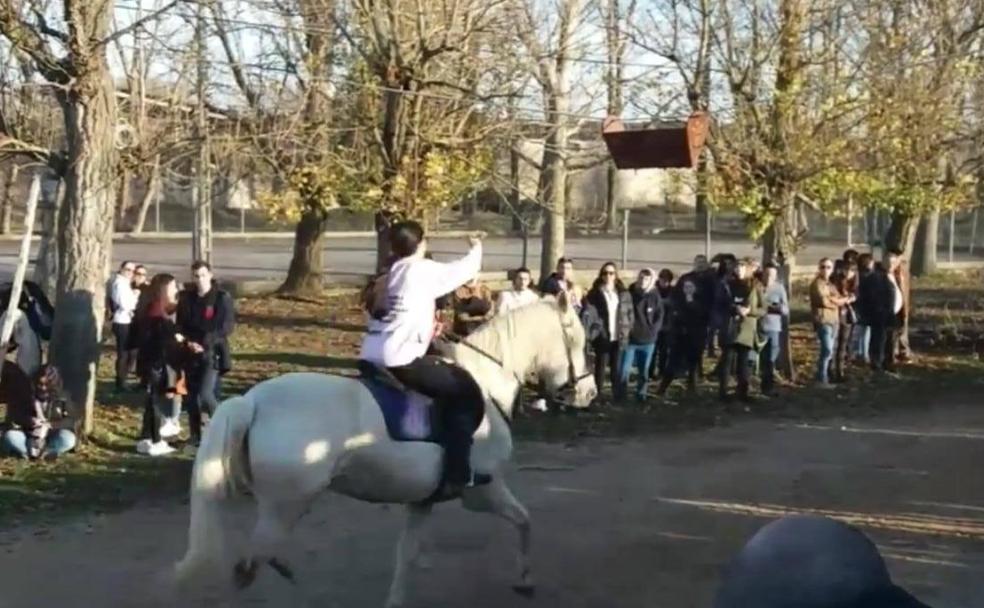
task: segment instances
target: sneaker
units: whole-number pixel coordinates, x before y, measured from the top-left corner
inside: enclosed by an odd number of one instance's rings
[[[533,410],[542,412],[546,412],[548,409],[546,399],[541,398],[534,401],[530,406]]]
[[[140,439],[136,445],[136,449],[137,453],[145,455],[149,454],[154,444],[150,439]]]
[[[176,437],[180,434],[181,430],[180,424],[177,420],[169,418],[165,420],[160,429],[160,435],[162,439],[168,439]]]
[[[149,452],[147,454],[150,456],[161,456],[171,454],[176,450],[166,442],[162,440],[151,445]]]

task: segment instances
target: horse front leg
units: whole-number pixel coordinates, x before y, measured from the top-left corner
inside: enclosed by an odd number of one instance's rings
[[[513,587],[514,592],[527,597],[532,597],[536,591],[531,570],[531,554],[532,534],[530,517],[528,511],[515,497],[505,484],[500,476],[496,476],[490,484],[469,489],[463,494],[462,501],[464,507],[469,510],[494,514],[512,523],[517,529],[519,536],[519,551],[518,555],[519,581]]]
[[[385,606],[387,608],[397,608],[404,605],[406,598],[406,591],[409,565],[418,559],[421,553],[421,530],[432,509],[431,505],[407,505],[407,520],[397,545],[396,556],[396,561],[393,578]]]

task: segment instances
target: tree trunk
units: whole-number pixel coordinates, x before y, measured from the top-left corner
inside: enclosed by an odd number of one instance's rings
[[[155,158],[148,181],[147,188],[140,205],[139,212],[131,233],[138,235],[142,233],[144,229],[148,212],[150,207],[159,194],[161,186],[160,167],[160,153]]]
[[[391,252],[389,240],[389,228],[393,221],[393,214],[386,211],[379,211],[374,214],[374,228],[376,233],[377,243],[377,254],[376,271],[380,272],[387,268],[390,260]]]
[[[54,192],[43,197],[39,204],[41,227],[40,240],[33,277],[34,282],[41,286],[50,299],[54,300],[56,296],[58,272],[58,218],[65,192],[64,182],[60,178]]]
[[[613,161],[609,161],[607,171],[606,205],[604,230],[607,234],[613,231],[618,227],[618,213],[617,180],[618,170]]]
[[[513,233],[525,234],[524,225],[526,221],[525,212],[521,190],[520,173],[520,157],[516,149],[518,142],[514,142],[510,147],[510,186],[509,201],[511,209],[512,219],[511,225]]]
[[[706,229],[707,216],[709,211],[707,192],[709,181],[709,169],[707,159],[707,154],[705,151],[699,158],[695,173],[697,188],[695,199],[695,215],[694,230],[700,233],[704,233]]]
[[[887,253],[891,251],[897,251],[903,254],[908,254],[912,249],[916,231],[919,221],[918,217],[911,214],[899,211],[892,212],[890,224],[884,236],[883,251],[882,253],[883,259],[887,257]]]
[[[315,210],[309,210],[303,214],[297,225],[295,235],[293,256],[286,279],[277,292],[284,294],[295,294],[299,295],[319,293],[323,287],[323,257],[324,235],[326,220],[325,216],[322,212]]]
[[[80,21],[95,20],[83,46],[87,52],[98,55],[86,57],[87,62],[70,87],[58,93],[66,131],[65,196],[62,211],[58,217],[58,275],[55,317],[49,357],[60,372],[83,437],[92,431],[97,367],[104,315],[105,286],[109,272],[112,244],[116,156],[113,127],[116,113],[114,88],[103,49],[88,49],[88,38],[101,39],[108,29],[110,7],[106,5],[97,15],[82,15]]]
[[[129,206],[131,173],[129,169],[125,168],[121,170],[120,181],[120,185],[117,191],[117,202],[116,200],[117,215],[116,226],[121,231],[125,229],[126,216]]]
[[[3,175],[4,179],[3,184],[2,193],[0,193],[0,234],[10,234],[12,218],[13,202],[20,169],[19,164],[12,164]]]
[[[791,303],[793,295],[792,271],[796,262],[796,241],[795,236],[798,223],[798,214],[789,194],[784,191],[780,191],[774,194],[785,201],[779,206],[786,211],[776,218],[763,236],[763,263],[774,262],[779,266],[778,279],[785,287]],[[788,318],[784,318],[780,340],[780,356],[775,369],[791,382],[795,382],[795,369],[791,341],[791,336]]]
[[[938,268],[938,261],[937,250],[940,213],[939,209],[934,209],[919,221],[911,256],[911,271],[914,276],[922,276],[936,272]]]
[[[548,276],[555,268],[559,259],[564,256],[565,242],[566,197],[565,187],[567,172],[564,158],[557,151],[566,145],[566,133],[563,138],[563,144],[556,140],[560,139],[557,132],[566,128],[561,126],[548,139],[548,147],[544,150],[542,170],[539,182],[540,198],[546,206],[546,223],[542,232],[541,265],[540,272],[542,277]]]

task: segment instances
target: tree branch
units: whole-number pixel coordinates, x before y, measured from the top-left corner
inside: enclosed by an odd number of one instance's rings
[[[52,53],[38,29],[23,22],[20,17],[13,2],[4,0],[0,2],[0,33],[8,39],[13,49],[26,55],[34,61],[42,75],[50,81],[63,84],[69,81],[71,76],[65,65]]]
[[[163,7],[132,23],[123,29],[117,30],[102,40],[98,42],[95,48],[98,49],[141,27],[146,23],[154,20],[158,18],[178,4],[182,0],[173,0]],[[67,41],[67,35],[64,40]]]

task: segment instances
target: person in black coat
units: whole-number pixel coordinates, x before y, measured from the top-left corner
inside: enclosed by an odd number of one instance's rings
[[[706,300],[700,297],[699,276],[693,273],[689,273],[682,276],[672,291],[670,308],[673,314],[670,320],[672,346],[670,350],[670,361],[662,377],[657,394],[664,395],[676,376],[685,372],[687,379],[687,389],[691,394],[696,392],[696,383],[706,342],[708,313]]]
[[[769,523],[754,535],[730,564],[717,591],[712,608],[930,608],[893,583],[879,549],[860,531],[844,523],[826,517],[793,515]]]
[[[894,371],[894,359],[893,350],[896,321],[895,307],[896,291],[886,267],[880,263],[876,263],[873,270],[861,278],[858,297],[860,317],[871,332],[869,351],[871,367],[877,371]]]
[[[637,384],[635,396],[637,401],[643,402],[647,396],[650,366],[654,356],[664,317],[664,309],[659,290],[657,289],[655,272],[650,267],[640,271],[637,281],[629,289],[633,311],[631,327],[629,331],[627,343],[621,346],[621,356],[619,378],[619,393],[626,396],[631,369],[634,365],[637,371]]]
[[[599,388],[603,385],[606,361],[615,399],[620,400],[623,396],[619,390],[619,377],[620,347],[627,343],[633,320],[632,299],[618,275],[615,263],[609,262],[602,266],[592,288],[587,294],[582,312],[582,321],[585,327],[586,336],[594,352],[594,372],[596,384]]]
[[[177,325],[180,332],[185,338],[191,354],[185,371],[188,379],[188,391],[187,406],[192,444],[197,444],[201,437],[201,412],[203,405],[211,414],[217,406],[216,386],[220,375],[231,370],[231,356],[228,339],[234,329],[235,313],[232,298],[228,293],[215,286],[211,267],[207,262],[198,261],[191,265],[195,288],[182,291],[177,310]]]
[[[650,365],[649,375],[651,379],[662,378],[666,373],[670,360],[670,350],[672,346],[672,325],[673,313],[672,309],[673,303],[672,295],[674,287],[674,275],[672,271],[664,268],[658,274],[656,287],[659,293],[663,309],[663,320],[657,341],[656,351]]]

